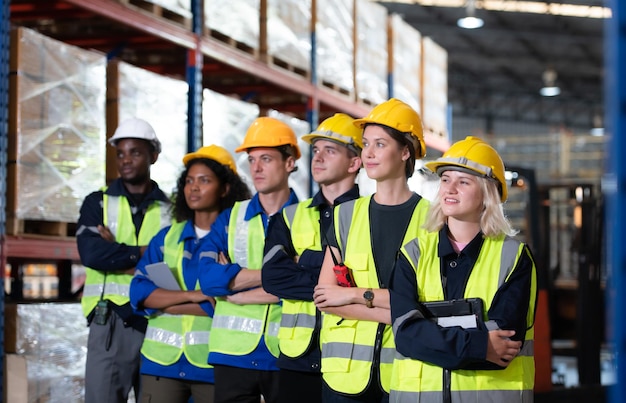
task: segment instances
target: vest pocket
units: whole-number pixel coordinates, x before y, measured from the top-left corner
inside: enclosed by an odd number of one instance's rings
[[[354,344],[356,333],[356,325],[358,321],[354,320],[345,320],[341,321],[340,325],[334,325],[339,317],[334,315],[331,317],[326,317],[325,320],[330,320],[335,322],[326,328],[322,333],[322,350],[323,372],[334,373],[345,373],[349,371],[354,349]]]

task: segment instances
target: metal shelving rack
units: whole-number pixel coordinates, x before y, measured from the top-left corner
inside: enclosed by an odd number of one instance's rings
[[[0,244],[0,257],[1,255],[0,264],[5,261],[4,256],[6,247],[4,246],[6,215],[5,211],[6,207],[7,161],[8,152],[7,148],[8,142],[8,112],[9,58],[9,0],[2,0],[0,11]],[[0,340],[4,346],[4,296],[0,300]],[[0,358],[0,375],[4,380],[4,353]],[[0,387],[0,401],[3,400],[4,392],[4,381]],[[0,288],[4,291],[4,274],[0,282]],[[0,266],[4,269],[4,265]]]
[[[0,15],[0,175],[2,179],[0,187],[0,267],[5,268],[7,260],[28,261],[46,260],[57,262],[60,269],[64,270],[79,259],[74,238],[6,236],[6,203],[8,124],[9,112],[9,66],[11,6],[16,6],[14,14],[27,13],[34,23],[38,19],[62,17],[64,24],[73,19],[96,18],[99,22],[103,20],[137,33],[138,41],[149,39],[153,42],[160,41],[164,47],[186,56],[178,73],[183,73],[189,85],[187,145],[190,150],[198,147],[202,141],[201,124],[202,120],[201,109],[204,67],[207,63],[218,64],[252,78],[261,85],[292,95],[291,99],[300,99],[300,105],[293,106],[301,111],[311,125],[316,126],[321,110],[347,113],[353,116],[364,116],[372,107],[318,84],[315,68],[315,12],[311,26],[312,50],[310,80],[263,62],[251,55],[202,33],[202,0],[192,0],[192,22],[191,30],[113,0],[82,0],[20,1],[3,0]],[[428,146],[440,150],[445,143],[437,139],[427,139]],[[4,326],[4,297],[0,301],[0,327]],[[131,44],[135,38],[118,38],[114,40],[127,39]],[[0,358],[0,372],[3,368],[4,358]],[[112,56],[118,49],[111,47]],[[0,339],[4,330],[0,329]],[[312,0],[314,8],[317,1]]]

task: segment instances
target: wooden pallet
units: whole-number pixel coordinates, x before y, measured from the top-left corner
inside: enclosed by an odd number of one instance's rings
[[[239,50],[249,54],[258,59],[259,57],[259,50],[243,42],[241,42],[229,36],[218,31],[205,28],[204,35],[219,41],[231,47]]]
[[[310,80],[310,72],[303,68],[292,65],[294,64],[289,63],[278,57],[270,55],[265,55],[264,57],[268,65],[275,66],[280,68],[294,73],[306,80]]]
[[[353,96],[353,91],[342,87],[333,83],[329,82],[325,80],[322,80],[321,85],[328,88],[332,90],[348,96]]]
[[[188,16],[183,15],[178,12],[154,3],[149,0],[116,0],[130,8],[135,8],[151,14],[159,18],[167,20],[190,30],[192,26],[192,19]]]
[[[13,217],[7,217],[6,224],[6,231],[8,235],[40,235],[66,237],[75,236],[77,227],[77,223],[58,222],[39,220],[20,219]]]

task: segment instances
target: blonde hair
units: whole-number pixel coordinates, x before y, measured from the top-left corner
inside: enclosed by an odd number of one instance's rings
[[[504,235],[514,236],[519,232],[512,228],[510,223],[505,216],[497,184],[495,181],[482,177],[477,177],[477,182],[481,189],[483,197],[483,208],[480,219],[480,228],[485,237],[498,237]],[[429,209],[424,226],[425,229],[432,232],[439,231],[446,222],[447,218],[442,211],[440,194],[438,193]]]

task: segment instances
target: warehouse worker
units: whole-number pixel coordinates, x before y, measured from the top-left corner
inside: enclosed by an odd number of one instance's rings
[[[76,237],[81,263],[87,267],[85,283],[81,303],[89,328],[85,383],[85,403],[100,403],[127,402],[129,392],[132,387],[137,397],[139,390],[139,353],[147,323],[146,318],[134,314],[129,302],[129,287],[136,266],[152,237],[163,227],[169,225],[168,198],[150,178],[150,166],[156,162],[162,147],[152,127],[144,120],[133,118],[122,122],[108,142],[116,148],[116,163],[120,177],[104,189],[92,193],[86,197],[81,208]]]
[[[209,145],[182,157],[185,168],[178,179],[176,192],[173,199],[173,218],[175,223],[159,232],[151,241],[146,252],[137,265],[137,271],[131,283],[130,294],[131,305],[139,314],[148,315],[148,326],[141,351],[141,393],[139,401],[146,403],[187,403],[192,396],[195,402],[214,402],[214,379],[213,368],[207,363],[208,351],[208,340],[214,309],[214,299],[202,293],[198,284],[199,273],[208,257],[204,253],[204,247],[212,224],[220,212],[233,206],[235,202],[250,198],[249,189],[237,174],[236,162],[227,150],[215,145]],[[148,271],[149,265],[164,262],[167,266],[160,268],[171,271],[178,287],[166,286],[154,272]]]
[[[278,334],[280,350],[278,364],[280,368],[279,379],[279,403],[300,402],[320,403],[322,390],[321,368],[321,354],[319,346],[320,314],[313,303],[313,291],[317,283],[324,254],[323,250],[327,243],[321,233],[327,233],[332,225],[332,206],[359,197],[359,190],[355,181],[361,165],[360,154],[362,147],[361,132],[353,123],[353,119],[346,114],[338,113],[320,123],[316,131],[301,138],[312,146],[311,174],[320,189],[313,198],[285,208],[282,215],[276,215],[270,222],[266,241],[262,273],[263,288],[268,292],[283,299],[281,327]]]
[[[413,238],[423,222],[429,203],[409,189],[407,181],[414,171],[416,158],[422,158],[426,152],[421,119],[418,113],[405,103],[396,99],[391,99],[378,105],[364,118],[355,120],[354,124],[363,130],[363,149],[361,157],[368,177],[376,181],[376,191],[374,195],[341,204],[334,211],[334,235],[326,252],[314,298],[316,306],[324,313],[321,333],[323,386],[323,402],[387,402],[395,346],[390,326],[391,320],[388,286],[398,250],[402,244]],[[340,287],[335,271],[334,258],[343,262],[351,272],[354,282],[351,287]]]
[[[437,160],[425,165],[440,176],[440,188],[429,212],[425,226],[427,231],[403,246],[394,274],[391,286],[392,319],[398,354],[394,364],[390,399],[394,402],[439,401],[455,403],[468,402],[532,402],[534,380],[533,336],[536,295],[536,269],[529,247],[511,237],[515,234],[503,213],[502,204],[507,198],[504,164],[496,151],[482,140],[471,136],[456,143]],[[480,298],[484,304],[484,317],[462,326],[452,322],[450,327],[431,319],[424,309],[423,302]]]
[[[243,142],[235,151],[247,152],[251,178],[257,192],[251,200],[236,203],[232,209],[225,210],[216,220],[212,227],[206,252],[216,260],[201,273],[200,284],[203,292],[217,299],[210,337],[208,362],[214,366],[215,382],[215,402],[259,402],[262,395],[267,403],[276,403],[278,393],[278,369],[276,362],[279,352],[277,336],[281,312],[278,298],[264,291],[261,285],[261,271],[265,235],[269,218],[287,206],[298,202],[296,195],[289,187],[288,180],[290,173],[296,169],[296,160],[301,156],[294,131],[286,124],[271,117],[260,117],[255,120],[248,129]]]

